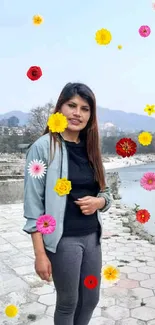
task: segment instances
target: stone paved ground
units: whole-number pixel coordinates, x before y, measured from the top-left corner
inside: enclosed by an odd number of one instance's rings
[[[103,221],[105,230],[102,247],[103,249],[103,265],[110,264],[118,266],[121,272],[121,277],[117,284],[110,285],[102,281],[99,304],[94,312],[90,325],[155,325],[155,246],[130,234],[128,228],[122,226],[122,218],[125,218],[126,213],[120,207],[116,210],[115,206],[112,206],[110,210],[103,215]],[[17,204],[13,205],[0,205],[0,325],[22,325],[26,324],[41,325],[54,325],[53,316],[56,296],[53,284],[48,284],[44,281],[40,280],[34,271],[34,257],[31,240],[30,236],[26,234],[22,231],[22,227],[25,221],[22,215],[22,204]],[[5,307],[10,304],[14,304],[20,309],[17,317],[11,319],[7,317],[4,312]]]

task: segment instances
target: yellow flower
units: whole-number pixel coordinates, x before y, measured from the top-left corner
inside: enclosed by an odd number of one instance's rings
[[[155,105],[149,105],[147,104],[144,110],[144,111],[148,113],[149,116],[154,113],[155,113]]]
[[[118,49],[121,50],[122,49],[122,45],[118,45]]]
[[[109,265],[105,267],[102,272],[102,275],[104,279],[111,282],[111,281],[113,282],[117,280],[118,280],[120,272],[119,271],[119,270],[114,266]]]
[[[58,193],[57,194],[61,196],[69,194],[72,188],[71,183],[71,181],[69,181],[65,178],[61,178],[63,179],[58,179],[54,188],[54,191]]]
[[[112,35],[111,35],[110,31],[109,31],[105,29],[101,29],[96,32],[96,35],[95,39],[98,44],[102,45],[106,45],[110,43],[112,39]]]
[[[18,312],[18,308],[17,307],[13,305],[8,305],[10,306],[7,306],[5,310],[5,314],[9,317],[15,317],[16,316]]]
[[[148,132],[143,132],[141,133],[140,133],[138,137],[139,143],[143,145],[143,146],[147,146],[151,144],[152,140],[152,135]]]
[[[44,18],[39,15],[34,15],[33,18],[33,23],[34,25],[38,25],[42,24],[44,20],[42,19]]]
[[[48,120],[47,125],[49,126],[49,130],[52,132],[58,132],[56,133],[65,132],[63,131],[67,128],[68,124],[67,118],[61,113],[57,112],[57,113],[51,115]]]

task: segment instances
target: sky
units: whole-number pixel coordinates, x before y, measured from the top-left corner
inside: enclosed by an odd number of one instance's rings
[[[62,88],[69,82],[82,82],[87,84],[95,94],[98,105],[106,108],[145,115],[144,109],[147,104],[155,104],[155,11],[152,7],[152,0],[116,0],[83,0],[76,1],[70,0],[58,0],[54,1],[46,0],[28,0],[24,1],[18,0],[0,0],[0,114],[15,110],[27,112],[39,105],[43,105],[52,100],[55,105]],[[108,29],[112,35],[112,42],[107,46],[99,46],[95,40],[95,33],[102,28]],[[34,65],[40,66],[43,72],[43,76],[38,81],[32,82],[26,75],[28,69]],[[141,25],[148,25],[152,29],[149,37],[143,38],[139,35],[138,30]],[[33,26],[32,17],[36,14],[43,15],[44,23],[38,26]],[[122,44],[122,51],[117,48],[118,44]]]

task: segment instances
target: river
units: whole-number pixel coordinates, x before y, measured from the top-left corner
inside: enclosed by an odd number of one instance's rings
[[[148,210],[151,216],[150,215],[150,219],[146,224],[145,222],[144,227],[150,234],[155,235],[155,190],[149,191],[145,190],[140,184],[140,180],[144,173],[149,172],[155,172],[155,163],[148,163],[150,164],[143,165],[133,166],[108,170],[107,168],[107,171],[115,171],[119,173],[120,181],[121,179],[121,184],[119,190],[119,192],[122,197],[121,202],[129,206],[133,207],[135,203],[139,205],[140,205],[139,209],[144,209]]]

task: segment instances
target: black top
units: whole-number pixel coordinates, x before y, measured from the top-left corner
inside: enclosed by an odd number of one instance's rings
[[[93,233],[93,232],[100,231],[100,226],[97,217],[97,211],[93,214],[89,215],[84,215],[81,210],[80,207],[75,204],[74,201],[85,196],[94,196],[96,197],[99,191],[99,184],[95,181],[94,176],[94,172],[93,168],[89,164],[88,158],[85,141],[80,140],[82,141],[77,144],[74,142],[65,141],[68,153],[68,163],[69,171],[68,180],[70,180],[72,185],[72,189],[67,196],[67,200],[65,213],[64,220],[64,229],[63,236],[81,236]]]

